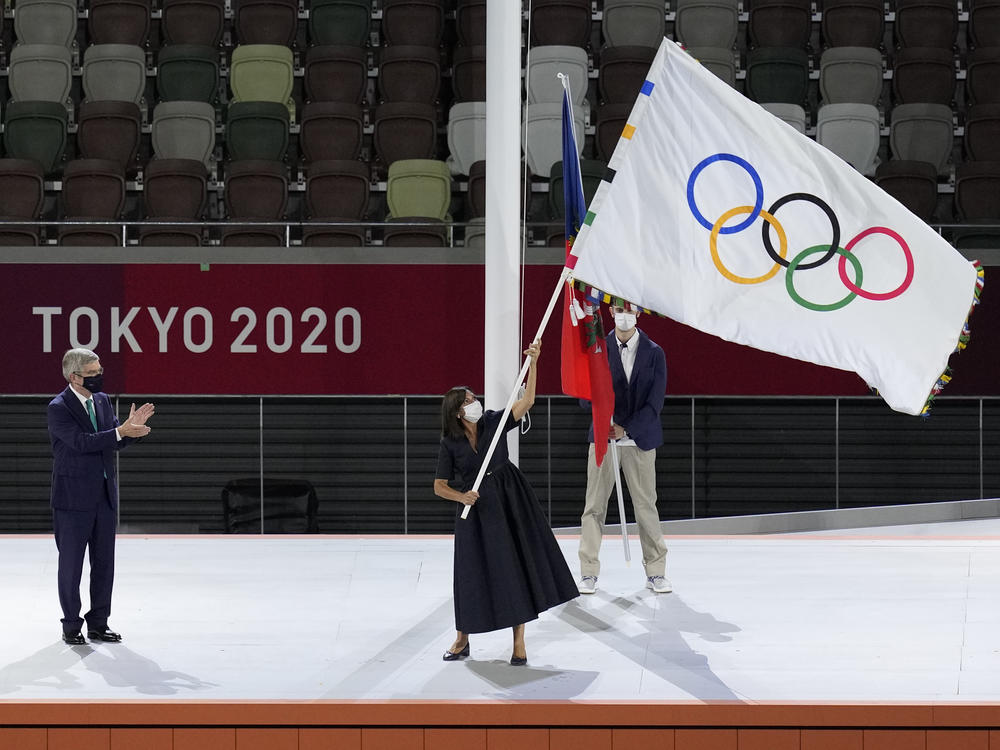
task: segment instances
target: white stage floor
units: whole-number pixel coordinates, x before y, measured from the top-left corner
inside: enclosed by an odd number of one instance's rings
[[[1000,702],[1000,521],[963,522],[779,536],[669,537],[668,571],[675,593],[661,596],[646,590],[640,563],[625,568],[619,539],[606,536],[599,592],[545,613],[527,628],[529,667],[510,667],[510,631],[472,636],[472,659],[448,664],[439,658],[454,636],[451,585],[452,540],[447,537],[119,537],[113,627],[124,635],[124,643],[70,648],[61,643],[56,584],[56,552],[52,537],[0,536],[0,590],[6,633],[0,644],[0,700],[369,700],[373,699],[760,702]],[[575,574],[577,538],[561,537],[559,542]],[[640,556],[638,541],[632,540],[633,558]]]

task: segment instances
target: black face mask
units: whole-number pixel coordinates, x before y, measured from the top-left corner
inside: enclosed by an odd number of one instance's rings
[[[102,392],[103,388],[103,374],[98,375],[83,377],[82,387],[92,393]]]

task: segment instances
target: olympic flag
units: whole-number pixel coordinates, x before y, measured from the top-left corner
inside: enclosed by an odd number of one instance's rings
[[[754,348],[857,373],[895,410],[921,414],[946,381],[947,360],[968,338],[967,318],[982,286],[982,269],[963,257],[934,231],[844,161],[720,81],[675,43],[663,40],[573,248],[575,278],[698,329]]]

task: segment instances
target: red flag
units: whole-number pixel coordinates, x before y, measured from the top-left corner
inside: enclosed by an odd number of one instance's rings
[[[599,306],[597,301],[587,299],[571,285],[567,284],[564,296],[565,304],[563,316],[561,359],[562,391],[568,395],[589,400],[591,404],[594,429],[595,452],[597,464],[601,465],[608,447],[608,435],[614,410],[614,397]],[[582,319],[577,319],[582,312]]]

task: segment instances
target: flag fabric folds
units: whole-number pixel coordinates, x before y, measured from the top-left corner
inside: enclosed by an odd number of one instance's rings
[[[567,283],[565,288],[561,346],[561,371],[562,391],[568,395],[590,400],[594,427],[596,464],[601,465],[609,443],[603,437],[609,430],[614,408],[614,399],[601,316],[598,301],[588,297],[571,283]],[[563,132],[562,138],[564,199],[566,222],[565,227],[567,262],[570,258],[570,250],[582,223],[586,208],[574,131],[574,122],[568,94],[564,91],[562,120]]]
[[[721,338],[771,352],[840,369],[854,371],[894,409],[911,414],[922,414],[947,378],[948,358],[968,340],[967,320],[984,281],[981,267],[965,259],[931,228],[830,151],[790,127],[715,77],[674,42],[663,40],[573,248],[570,264],[576,279]]]

